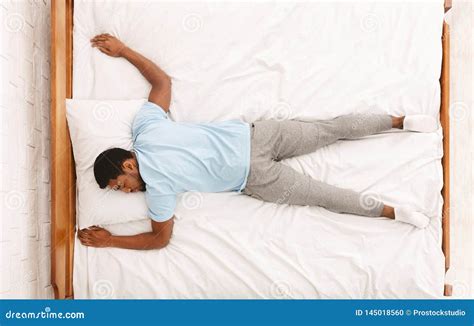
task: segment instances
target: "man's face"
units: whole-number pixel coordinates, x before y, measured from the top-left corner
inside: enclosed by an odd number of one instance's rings
[[[139,172],[135,159],[127,159],[122,165],[122,169],[124,173],[120,175],[115,179],[111,179],[108,185],[111,189],[116,190],[122,191],[128,193],[132,192],[145,191],[145,184],[141,178]]]

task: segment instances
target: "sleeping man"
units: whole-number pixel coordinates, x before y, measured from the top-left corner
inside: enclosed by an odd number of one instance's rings
[[[108,34],[102,34],[94,37],[91,41],[93,47],[110,56],[124,58],[136,67],[151,84],[148,100],[138,111],[132,126],[133,151],[111,147],[96,158],[94,165],[95,179],[100,187],[127,192],[145,191],[152,231],[131,236],[116,236],[102,228],[95,226],[78,231],[78,236],[83,245],[95,247],[113,247],[135,249],[156,249],[165,247],[171,239],[177,194],[189,191],[212,192],[236,191],[260,200],[281,204],[320,206],[337,213],[347,213],[370,217],[384,217],[424,228],[430,223],[429,217],[406,206],[391,207],[372,197],[369,206],[364,195],[349,189],[339,188],[313,179],[281,163],[284,159],[309,153],[342,139],[353,139],[397,128],[409,131],[432,132],[437,129],[437,121],[430,116],[416,115],[398,117],[382,114],[352,114],[325,121],[306,122],[293,120],[283,121],[258,121],[250,124],[237,120],[207,123],[185,123],[172,121],[168,116],[172,87],[171,78],[154,63],[126,46],[116,38]]]

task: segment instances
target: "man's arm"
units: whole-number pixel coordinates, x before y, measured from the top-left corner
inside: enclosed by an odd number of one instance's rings
[[[148,81],[152,85],[148,100],[160,106],[165,112],[169,112],[169,108],[171,99],[171,79],[163,70],[150,60],[137,52],[129,48],[119,40],[110,34],[100,34],[91,39],[92,47],[97,47],[102,52],[110,56],[117,57],[123,57],[135,66]]]
[[[160,249],[165,247],[169,243],[172,233],[174,222],[174,215],[170,220],[163,222],[159,222],[151,221],[152,231],[131,236],[117,236],[113,235],[108,231],[102,228],[95,226],[78,231],[78,237],[82,244],[86,246],[97,247],[101,248],[108,247],[112,247],[128,249],[146,250],[151,249]]]

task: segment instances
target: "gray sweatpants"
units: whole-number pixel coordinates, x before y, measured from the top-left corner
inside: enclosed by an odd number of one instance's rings
[[[366,216],[380,216],[383,208],[383,203],[373,198],[369,199],[370,205],[361,194],[352,190],[337,187],[318,181],[298,172],[278,161],[288,158],[313,152],[322,147],[333,143],[340,139],[349,139],[362,137],[391,129],[392,125],[391,116],[382,114],[352,114],[324,121],[306,122],[292,120],[282,121],[271,120],[254,122],[251,126],[251,156],[250,171],[244,193],[260,200],[282,204],[320,206],[332,211],[340,213],[349,213]]]

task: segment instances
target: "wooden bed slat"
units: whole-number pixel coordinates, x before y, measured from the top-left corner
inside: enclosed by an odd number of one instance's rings
[[[450,124],[449,120],[450,98],[450,40],[449,25],[445,22],[443,25],[443,33],[442,38],[443,56],[440,82],[441,88],[441,97],[440,120],[443,130],[443,148],[444,154],[442,159],[443,173],[443,183],[442,196],[444,200],[442,214],[442,227],[443,231],[442,242],[442,249],[445,256],[445,271],[449,270],[450,264],[450,163]],[[452,286],[447,284],[446,284],[444,294],[448,296],[452,295]]]
[[[75,170],[69,133],[66,118],[65,98],[72,98],[72,34],[73,0],[53,0],[51,4],[51,125],[51,257],[51,281],[56,299],[72,298],[73,294],[72,280],[75,221]]]

